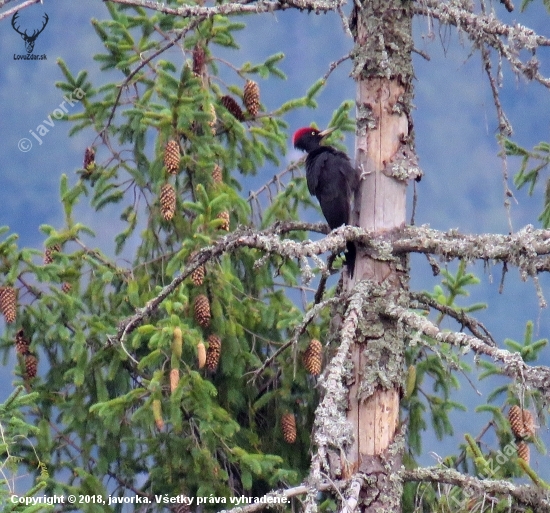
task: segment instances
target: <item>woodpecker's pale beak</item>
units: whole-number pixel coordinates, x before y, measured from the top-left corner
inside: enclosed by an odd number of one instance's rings
[[[324,138],[329,135],[336,130],[336,127],[330,127],[332,128],[328,128],[318,133],[322,138]]]

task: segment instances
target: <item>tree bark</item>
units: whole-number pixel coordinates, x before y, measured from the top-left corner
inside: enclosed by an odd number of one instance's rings
[[[352,18],[352,30],[355,38],[354,63],[354,76],[357,82],[356,110],[357,114],[356,165],[362,177],[355,199],[354,223],[367,230],[378,233],[404,228],[406,215],[406,185],[416,165],[411,140],[412,61],[411,12],[408,4],[399,0],[367,1],[355,6]],[[351,352],[354,369],[349,398],[348,417],[354,432],[354,440],[341,463],[347,478],[359,472],[364,478],[359,503],[360,511],[375,511],[382,506],[385,511],[400,511],[402,487],[392,479],[392,474],[401,466],[402,437],[398,436],[399,420],[399,399],[404,367],[404,331],[396,322],[379,316],[375,311],[375,304],[380,301],[391,301],[403,304],[408,280],[407,260],[401,258],[391,262],[371,260],[358,249],[354,278],[347,281],[347,290],[351,291],[357,281],[371,281],[373,293],[367,300]]]

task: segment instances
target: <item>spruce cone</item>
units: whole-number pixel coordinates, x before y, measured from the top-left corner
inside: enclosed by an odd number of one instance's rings
[[[193,71],[196,75],[200,76],[203,72],[203,68],[205,64],[205,52],[204,48],[197,43],[194,48],[192,53],[193,61]]]
[[[243,101],[249,113],[254,117],[258,115],[260,104],[260,95],[259,88],[257,83],[251,80],[246,80],[243,92]]]
[[[303,356],[303,362],[305,367],[308,372],[314,376],[318,376],[321,372],[322,368],[322,345],[318,339],[312,339],[309,344]]]
[[[229,231],[230,227],[230,216],[229,212],[225,211],[224,211],[217,215],[217,219],[221,219],[224,221],[223,222],[220,227],[221,230]]]
[[[32,379],[37,375],[37,371],[38,361],[35,355],[29,353],[25,355],[25,374],[27,379]]]
[[[181,503],[172,508],[173,513],[190,513],[191,511],[190,505],[186,503]]]
[[[177,141],[171,138],[168,142],[165,148],[164,160],[164,164],[167,170],[171,174],[177,174],[179,169],[180,159],[180,149],[179,145]]]
[[[295,417],[293,413],[284,413],[281,419],[281,426],[283,434],[283,438],[287,443],[291,444],[295,443],[297,435],[296,428],[296,424]]]
[[[86,171],[90,171],[89,172],[93,170],[95,166],[95,151],[93,147],[87,147],[85,150],[84,156],[83,167]]]
[[[241,108],[237,103],[232,97],[228,95],[224,95],[221,99],[222,105],[239,121],[244,121],[245,117],[243,112]]]
[[[164,427],[164,421],[162,415],[162,410],[161,401],[158,399],[154,399],[152,402],[152,408],[154,420],[156,426],[158,430],[162,430]]]
[[[197,354],[198,368],[201,369],[205,366],[206,360],[206,351],[205,346],[203,342],[199,342],[197,345]]]
[[[194,308],[195,320],[201,327],[205,328],[209,326],[211,317],[210,305],[208,297],[202,294],[197,296],[194,303]]]
[[[522,411],[520,407],[514,404],[509,411],[508,418],[510,423],[511,429],[514,435],[519,438],[522,438],[523,434],[523,426]]]
[[[170,377],[170,389],[172,394],[177,387],[179,383],[180,377],[179,373],[179,369],[172,368],[170,372],[169,379]]]
[[[217,117],[215,108],[213,104],[210,104],[211,121],[209,123],[210,128],[211,126],[211,131],[214,136],[216,132]]]
[[[71,291],[72,287],[72,285],[68,282],[63,282],[61,288],[62,292],[66,294],[67,294]]]
[[[534,436],[536,428],[533,416],[529,410],[524,409],[522,413],[525,436],[528,437]]]
[[[16,318],[16,308],[17,296],[16,289],[9,286],[0,287],[0,310],[3,314],[5,318],[6,323],[11,323],[15,322]]]
[[[15,342],[16,353],[21,355],[25,355],[29,353],[29,347],[30,343],[25,337],[23,328],[16,333]]]
[[[198,287],[199,286],[203,284],[204,279],[206,272],[205,266],[201,265],[195,269],[191,275],[191,278],[194,285]]]
[[[46,248],[44,254],[44,264],[51,264],[53,261],[53,253],[57,253],[61,251],[61,247],[59,244],[55,244],[51,246]]]
[[[519,406],[515,405],[510,408],[508,416],[512,431],[516,438],[521,439],[535,435],[535,423],[532,415],[529,410],[522,410]]]
[[[175,213],[176,205],[176,193],[174,188],[170,183],[165,183],[161,188],[160,196],[161,212],[163,217],[166,221],[170,221],[173,217]]]
[[[518,443],[517,451],[517,455],[519,459],[520,458],[528,464],[530,463],[530,450],[529,446],[526,442],[522,441]]]
[[[212,178],[215,184],[216,183],[222,183],[223,181],[223,174],[221,166],[220,166],[216,163],[212,172]]]
[[[417,374],[416,367],[411,364],[408,369],[406,377],[404,399],[410,399],[416,387]]]
[[[216,335],[213,334],[208,337],[208,348],[206,354],[206,366],[208,370],[212,371],[216,371],[218,366],[221,353],[221,339]]]
[[[172,353],[176,359],[180,360],[182,355],[183,341],[183,335],[182,331],[180,327],[176,326],[173,330],[172,343],[171,350],[172,348]]]

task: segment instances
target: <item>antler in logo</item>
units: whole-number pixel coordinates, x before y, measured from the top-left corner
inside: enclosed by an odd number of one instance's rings
[[[16,23],[19,13],[18,11],[12,16],[11,24],[14,30],[21,35],[25,43],[26,50],[29,55],[33,52],[35,42],[38,36],[44,29],[47,24],[49,19],[48,15],[44,12],[44,20],[42,28],[38,30],[36,28],[31,35],[27,34],[27,31],[23,32],[19,31],[19,26],[16,26]]]

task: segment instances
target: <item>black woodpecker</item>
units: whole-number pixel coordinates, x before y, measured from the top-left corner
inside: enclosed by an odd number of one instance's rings
[[[315,195],[319,202],[323,213],[331,230],[345,224],[350,224],[351,200],[358,185],[359,177],[349,158],[345,153],[330,146],[321,144],[323,139],[332,132],[334,128],[321,131],[312,127],[305,127],[298,130],[294,133],[293,140],[294,147],[307,152],[306,163],[306,176],[308,189],[311,195]],[[354,242],[347,242],[346,263],[350,277],[353,277],[356,253],[356,248]]]

